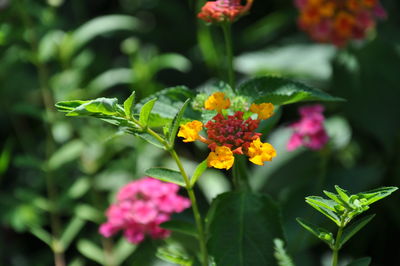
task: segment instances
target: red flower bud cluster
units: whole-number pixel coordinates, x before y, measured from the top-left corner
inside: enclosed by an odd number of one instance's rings
[[[246,5],[241,5],[241,0],[219,0],[215,1],[210,1],[205,4],[202,8],[200,13],[198,14],[198,18],[210,23],[233,22],[240,16],[247,12],[250,8],[252,4],[253,0],[247,0]]]
[[[308,33],[315,41],[327,43],[332,43],[338,46],[344,46],[350,39],[361,39],[365,38],[367,32],[375,27],[376,19],[381,19],[386,17],[386,12],[380,4],[378,0],[295,0],[295,4],[300,12],[298,23],[300,28]]]
[[[220,113],[214,116],[212,120],[208,121],[205,125],[207,129],[209,147],[213,152],[217,146],[225,146],[231,149],[234,154],[242,154],[247,151],[251,143],[263,134],[254,132],[258,127],[260,120],[256,119],[249,118],[245,120],[243,118],[243,112],[237,111],[234,115],[230,115],[225,117]]]

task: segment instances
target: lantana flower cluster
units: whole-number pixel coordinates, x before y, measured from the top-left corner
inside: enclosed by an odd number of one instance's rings
[[[290,126],[293,130],[293,133],[289,140],[286,148],[290,151],[294,150],[301,146],[304,146],[313,150],[318,150],[324,147],[328,140],[328,136],[324,127],[324,121],[325,119],[323,114],[324,108],[322,105],[313,105],[309,106],[300,107],[299,111],[301,119]]]
[[[219,0],[215,1],[210,1],[206,2],[202,8],[200,12],[197,17],[209,23],[233,22],[239,17],[245,14],[250,8],[252,4],[253,0],[247,0],[246,4],[244,5],[241,4],[241,0]]]
[[[382,19],[386,17],[386,13],[378,0],[295,0],[295,4],[300,12],[298,23],[301,29],[307,32],[315,41],[327,43],[332,43],[338,46],[342,46],[352,39],[361,39],[365,38],[367,32],[375,26],[377,19]]]
[[[245,120],[243,111],[237,111],[230,115],[223,113],[228,113],[226,109],[230,107],[231,103],[230,99],[226,97],[223,92],[215,92],[205,102],[203,107],[207,110],[214,110],[218,112],[213,118],[204,125],[202,122],[195,120],[182,125],[178,133],[178,137],[184,137],[183,142],[193,142],[197,140],[207,144],[211,151],[207,159],[208,167],[212,167],[220,169],[231,169],[235,159],[234,155],[244,155],[248,156],[250,161],[258,165],[263,165],[265,161],[271,161],[276,155],[276,151],[271,144],[260,142],[261,133],[256,132],[260,122],[260,120],[267,119],[272,116],[274,108],[271,103],[252,104],[248,110],[257,115],[257,120],[249,117]],[[204,137],[198,133],[204,129],[208,137]]]
[[[191,205],[188,199],[177,194],[179,189],[178,185],[170,183],[166,183],[147,177],[145,177],[128,184],[121,188],[117,195],[117,202],[111,205],[106,212],[107,222],[101,225],[99,231],[104,237],[109,237],[115,234],[120,230],[124,231],[124,235],[129,242],[137,244],[143,241],[146,235],[156,239],[164,238],[170,235],[170,231],[159,227],[160,224],[169,220],[172,213],[180,213]]]

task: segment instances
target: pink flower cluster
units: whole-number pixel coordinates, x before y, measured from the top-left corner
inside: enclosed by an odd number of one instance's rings
[[[301,118],[298,122],[292,124],[291,127],[294,131],[292,135],[287,144],[287,149],[290,151],[294,150],[301,146],[304,146],[309,148],[315,150],[321,149],[326,144],[328,140],[328,136],[323,125],[324,121],[323,110],[324,112],[324,107],[320,105],[314,105],[310,106],[305,106],[300,108],[299,111]]]
[[[145,177],[128,184],[121,188],[117,195],[117,202],[111,205],[106,212],[108,221],[100,226],[99,233],[108,238],[123,229],[125,236],[129,242],[137,244],[143,241],[146,235],[148,235],[153,238],[164,238],[169,236],[170,231],[163,229],[158,225],[169,220],[172,213],[176,213],[181,212],[190,206],[190,200],[177,194],[179,187],[174,184],[161,182],[161,181],[147,177]]]

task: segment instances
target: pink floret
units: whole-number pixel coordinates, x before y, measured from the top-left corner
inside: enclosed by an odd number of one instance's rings
[[[99,229],[100,234],[106,237],[109,237],[115,234],[120,230],[124,231],[124,235],[129,242],[136,244],[142,242],[147,235],[153,238],[164,238],[170,236],[170,231],[163,229],[158,225],[169,220],[172,213],[178,213],[191,206],[188,199],[177,194],[179,187],[174,184],[161,182],[161,181],[147,177],[129,183],[121,188],[117,195],[117,202],[111,205],[106,212],[107,222],[101,225]]]
[[[305,106],[300,108],[299,112],[301,116],[300,120],[290,126],[293,130],[293,133],[289,140],[287,144],[287,148],[290,152],[294,150],[301,146],[304,146],[314,150],[318,150],[323,148],[328,141],[329,138],[324,127],[324,118],[323,114],[324,108],[320,105],[314,105],[310,106]]]

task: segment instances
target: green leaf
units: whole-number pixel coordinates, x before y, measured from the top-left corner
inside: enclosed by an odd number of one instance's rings
[[[188,235],[193,236],[197,238],[198,236],[197,230],[194,224],[189,222],[178,220],[171,220],[160,224],[161,229],[162,228],[167,229],[173,231],[182,233]]]
[[[208,164],[207,163],[207,159],[203,161],[202,161],[196,168],[194,172],[192,178],[191,176],[190,184],[192,188],[196,183],[199,178],[204,172],[207,168]]]
[[[354,222],[350,225],[345,228],[340,242],[340,248],[354,235],[360,230],[374,218],[375,214],[371,215],[369,215],[358,220]]]
[[[267,196],[248,192],[228,192],[220,195],[214,200],[206,219],[208,234],[209,234],[208,247],[210,255],[214,257],[216,266],[248,266],[275,265],[273,239],[278,238],[283,239],[283,232],[281,227],[279,210],[276,204]]]
[[[332,193],[333,192],[325,191],[325,190],[323,191],[325,195],[326,195],[333,200],[339,204],[342,204],[340,205],[344,204],[343,200],[336,194]]]
[[[182,72],[186,72],[190,70],[191,66],[191,62],[185,57],[179,54],[169,53],[167,54],[163,54],[156,57],[151,61],[151,66],[155,69],[161,70],[167,68],[175,69]]]
[[[300,218],[296,218],[297,222],[304,228],[312,234],[327,244],[331,247],[333,247],[335,241],[332,233],[326,229],[317,226]]]
[[[79,218],[93,222],[98,224],[104,221],[104,214],[90,205],[86,204],[79,204],[75,209],[75,213]]]
[[[68,197],[74,199],[76,199],[82,197],[91,187],[91,182],[89,177],[80,177],[70,186],[67,192]]]
[[[134,78],[131,68],[117,68],[115,69],[110,69],[102,73],[97,76],[89,83],[87,87],[87,91],[89,95],[100,95],[104,91],[115,86],[120,85],[127,85],[131,84]]]
[[[336,210],[335,207],[337,204],[336,202],[331,200],[325,199],[321,197],[317,196],[308,196],[310,197],[306,197],[306,202],[309,203],[313,203],[320,206],[328,209],[332,211],[334,211]]]
[[[67,113],[67,116],[80,116],[103,115],[108,116],[117,115],[121,113],[121,109],[118,105],[118,99],[114,98],[99,98],[94,100],[84,102]],[[67,102],[60,102],[56,104],[57,108],[61,108],[65,111],[67,105],[76,105],[77,103],[83,101],[71,101]]]
[[[336,185],[335,184],[335,188],[338,193],[338,194],[343,201],[344,203],[348,203],[350,198],[348,194],[347,196],[347,191],[343,189]]]
[[[135,96],[135,91],[133,91],[129,97],[125,100],[123,104],[126,117],[131,118],[133,113],[134,108]]]
[[[189,98],[194,98],[194,92],[190,90],[184,86],[176,86],[178,87],[167,88],[156,93],[140,101],[135,107],[135,111],[139,113],[143,105],[147,102],[155,97],[158,99],[154,106],[148,122],[148,127],[161,127],[166,125],[172,121],[181,108],[184,102]],[[187,112],[190,110],[187,110],[186,113],[191,114],[186,118],[192,120],[198,117],[192,112]]]
[[[44,230],[43,228],[39,227],[33,227],[29,229],[30,233],[35,236],[39,239],[43,241],[45,243],[50,247],[52,246],[52,238],[51,234]]]
[[[145,174],[148,176],[158,179],[162,181],[173,183],[183,187],[186,185],[182,176],[179,172],[174,170],[163,168],[151,168],[147,170],[146,169]]]
[[[99,247],[94,243],[89,240],[85,239],[82,239],[78,241],[77,246],[78,251],[83,255],[88,258],[102,265],[104,262],[104,255],[102,249]]]
[[[371,258],[369,257],[363,257],[365,258],[361,258],[353,261],[346,266],[369,266],[371,262]]]
[[[263,102],[270,102],[275,105],[281,105],[294,103],[304,101],[344,101],[340,98],[331,96],[325,92],[312,88],[300,83],[285,79],[276,77],[259,77],[251,79],[241,84],[236,92],[240,95],[246,96],[258,103]]]
[[[169,138],[169,144],[173,147],[178,130],[185,111],[190,101],[190,99],[187,99],[183,104],[179,111],[174,118],[171,124],[170,130],[169,131],[169,135],[168,140]]]
[[[191,266],[193,265],[193,261],[189,258],[185,257],[181,254],[177,254],[176,252],[172,252],[166,248],[158,248],[157,251],[156,256],[161,259],[167,262],[173,263],[182,266]]]
[[[315,202],[307,200],[308,196],[306,199],[306,201],[307,203],[320,212],[333,221],[339,226],[341,221],[337,214],[329,208],[326,207],[320,204],[316,204]]]
[[[47,163],[47,168],[50,170],[54,170],[59,168],[63,165],[78,158],[80,156],[84,146],[83,142],[79,140],[73,140],[69,142],[68,142],[62,146],[55,152],[52,155],[49,159]]]
[[[85,221],[80,218],[76,216],[74,217],[73,217],[65,229],[61,236],[61,238],[60,240],[62,244],[64,249],[66,250],[77,235],[83,227],[85,225]]]
[[[139,121],[142,126],[147,126],[150,114],[156,101],[157,101],[157,98],[154,98],[150,100],[143,105],[140,111]]]
[[[358,195],[360,199],[367,199],[365,200],[367,201],[362,204],[369,205],[385,197],[389,196],[389,195],[399,189],[396,187],[383,187],[381,188],[375,189],[370,191],[364,192],[357,194],[357,197]]]
[[[281,239],[277,238],[278,239],[274,239],[274,257],[275,257],[277,261],[279,266],[294,266],[294,264],[291,258],[287,253],[284,247],[284,243]]]
[[[73,110],[83,104],[90,102],[91,101],[73,100],[71,101],[62,101],[55,104],[56,107],[58,111],[63,112],[69,112]]]
[[[135,245],[129,242],[124,238],[122,237],[116,244],[114,247],[113,252],[113,257],[116,261],[117,266],[118,265],[121,265],[134,251],[137,247],[137,245]]]
[[[108,15],[106,16],[98,17],[91,20],[87,22],[78,28],[73,34],[74,51],[80,48],[96,37],[110,32],[124,30],[131,31],[135,30],[139,28],[139,21],[135,18],[131,16],[123,15]]]

